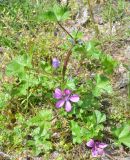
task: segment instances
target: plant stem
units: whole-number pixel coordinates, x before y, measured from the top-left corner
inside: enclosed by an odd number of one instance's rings
[[[63,82],[64,82],[66,70],[67,70],[67,67],[70,56],[71,55],[73,46],[69,49],[69,50],[65,59],[64,62],[62,73],[63,78]],[[57,22],[59,26],[63,29],[66,34],[69,35],[70,38],[74,40],[75,43],[73,44],[76,44],[76,41],[70,33],[62,26],[60,22]]]
[[[68,36],[69,35],[75,42],[75,40],[71,34],[59,23],[61,22],[57,22],[60,27],[65,31],[65,34],[66,32]]]
[[[69,59],[72,52],[73,45],[68,52],[66,57],[64,61],[63,70],[62,71],[63,81],[64,83],[65,75],[66,71]]]

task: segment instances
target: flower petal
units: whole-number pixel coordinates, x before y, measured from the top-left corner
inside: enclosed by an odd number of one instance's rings
[[[65,110],[68,112],[70,112],[72,108],[71,103],[68,101],[66,101]]]
[[[93,148],[95,144],[93,139],[90,139],[86,144],[88,147]]]
[[[58,88],[55,89],[54,98],[59,99],[61,99],[63,95],[61,90]]]
[[[99,148],[103,149],[107,147],[108,145],[104,143],[99,143],[98,146]]]
[[[60,108],[64,105],[65,101],[64,100],[60,100],[56,103],[56,107],[59,108]]]
[[[65,95],[70,95],[72,93],[71,90],[67,89],[64,90]]]
[[[98,157],[99,156],[98,151],[94,148],[92,148],[92,157]]]
[[[68,99],[73,102],[78,102],[79,100],[79,96],[76,94],[74,94]]]
[[[98,154],[100,156],[102,156],[104,154],[104,150],[100,148],[97,148]]]

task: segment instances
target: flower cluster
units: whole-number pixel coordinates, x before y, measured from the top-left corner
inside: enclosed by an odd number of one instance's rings
[[[56,107],[59,108],[63,107],[65,104],[65,110],[68,112],[70,112],[72,108],[71,102],[78,102],[79,100],[79,96],[76,94],[72,94],[72,91],[68,89],[66,89],[63,91],[62,91],[58,88],[55,89],[54,98],[55,98],[59,101],[56,103]]]
[[[94,157],[98,157],[102,156],[105,152],[104,153],[104,148],[108,147],[107,146],[107,144],[97,141],[95,141],[92,139],[90,139],[89,143],[88,141],[86,145],[90,148],[91,148],[92,152],[92,156]]]

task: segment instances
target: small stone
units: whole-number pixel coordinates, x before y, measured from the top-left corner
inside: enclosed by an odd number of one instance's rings
[[[126,70],[126,69],[121,63],[118,69],[118,72],[121,74],[127,71]]]
[[[118,86],[116,87],[120,89],[124,88],[128,85],[129,81],[128,74],[126,73],[125,72],[119,80],[116,86]]]
[[[3,53],[3,47],[0,47],[0,53]]]
[[[125,55],[127,59],[128,58],[130,61],[130,46],[128,46],[125,51]]]
[[[82,25],[86,23],[88,21],[89,17],[88,11],[86,6],[84,7],[82,7],[79,11],[76,17],[77,23],[78,25]]]
[[[52,158],[55,159],[59,156],[59,152],[58,151],[54,151],[52,154]]]
[[[54,133],[53,133],[52,137],[57,139],[60,138],[60,134],[56,132]]]

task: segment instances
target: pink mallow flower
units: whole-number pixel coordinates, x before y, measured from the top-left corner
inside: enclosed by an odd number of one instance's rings
[[[72,91],[68,89],[66,89],[63,91],[62,91],[58,88],[56,88],[54,94],[54,98],[55,98],[59,101],[56,103],[56,107],[58,108],[62,108],[61,107],[65,106],[65,110],[68,112],[70,112],[72,108],[71,103],[72,102],[78,102],[79,100],[79,96],[76,94],[72,94]]]
[[[93,158],[94,157],[98,157],[102,156],[105,152],[104,153],[104,148],[108,147],[107,146],[107,144],[97,141],[95,141],[92,139],[90,139],[89,142],[86,143],[86,145],[90,148],[91,148]]]

